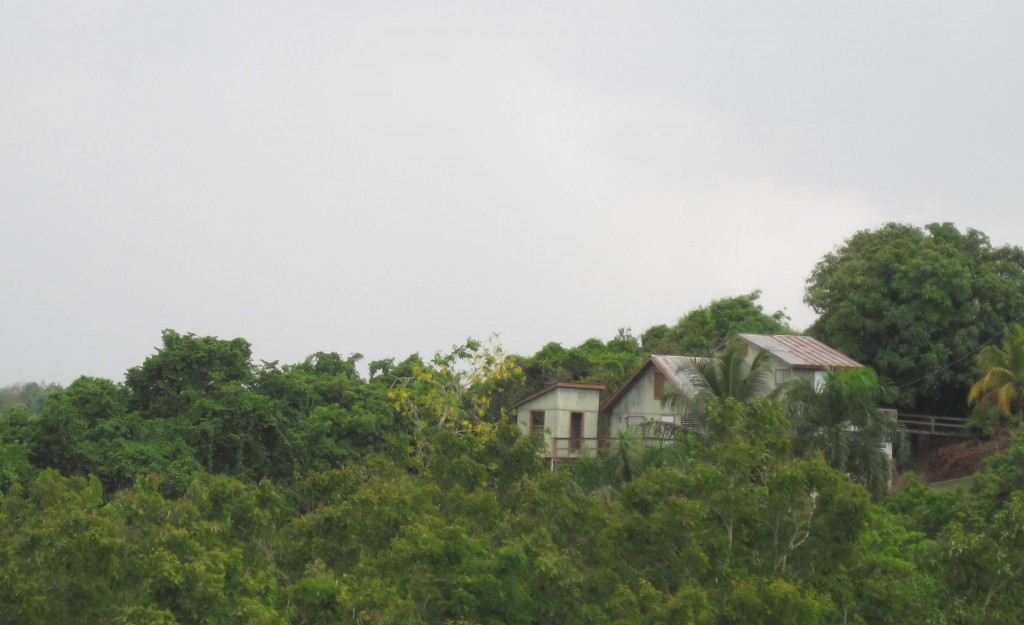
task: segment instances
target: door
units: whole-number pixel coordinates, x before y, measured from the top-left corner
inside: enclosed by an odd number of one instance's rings
[[[580,450],[583,434],[583,424],[584,414],[580,412],[573,412],[570,416],[570,449],[576,451]]]

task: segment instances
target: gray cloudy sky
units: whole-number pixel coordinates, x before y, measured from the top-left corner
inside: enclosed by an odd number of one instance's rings
[[[0,384],[31,380],[69,382],[81,374],[117,379],[155,350],[162,328],[250,340],[258,359],[298,362],[313,351],[362,352],[368,359],[431,352],[496,331],[507,350],[530,355],[549,340],[568,346],[628,326],[639,332],[716,298],[762,289],[766,309],[785,308],[798,328],[814,320],[802,301],[804,281],[817,260],[857,230],[895,220],[919,225],[942,220],[985,231],[996,244],[1024,244],[1024,36],[1024,3],[1016,2],[446,2],[185,2],[0,0],[0,294]]]

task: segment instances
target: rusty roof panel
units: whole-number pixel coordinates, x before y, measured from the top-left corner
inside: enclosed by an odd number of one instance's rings
[[[738,336],[758,347],[767,351],[784,362],[795,368],[822,368],[831,367],[852,368],[865,366],[860,363],[817,340],[810,336],[742,334]]]
[[[695,390],[689,379],[685,374],[685,372],[697,358],[686,356],[664,355],[652,355],[651,359],[676,387],[692,394]]]
[[[688,363],[700,359],[687,356],[661,355],[653,355],[640,366],[613,395],[600,408],[601,413],[605,413],[613,407],[619,400],[634,384],[648,367],[654,366],[661,372],[666,375],[667,380],[678,388],[690,393],[695,391],[690,381],[684,373],[684,367],[688,366]]]

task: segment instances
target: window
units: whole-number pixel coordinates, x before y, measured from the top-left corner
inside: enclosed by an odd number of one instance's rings
[[[530,433],[533,435],[543,435],[545,427],[545,411],[530,411]]]
[[[779,369],[775,371],[775,384],[781,384],[787,381],[791,378],[792,374],[792,370],[788,369]]]
[[[663,399],[664,395],[665,379],[665,375],[660,372],[654,372],[654,399],[659,400]]]
[[[643,416],[626,416],[626,423],[627,427],[637,427],[643,424],[647,419]]]

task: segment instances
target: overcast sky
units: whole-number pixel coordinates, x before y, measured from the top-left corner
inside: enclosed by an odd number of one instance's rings
[[[997,244],[1024,245],[1024,2],[561,2],[185,2],[0,0],[0,385],[29,380],[68,383],[81,374],[117,379],[156,350],[162,328],[251,341],[256,358],[294,364],[315,351],[361,352],[369,359],[432,352],[496,332],[506,350],[529,355],[551,340],[570,346],[629,326],[637,333],[719,298],[761,289],[766,310],[785,309],[799,329],[815,318],[802,302],[805,281],[816,261],[858,230],[896,221],[919,225],[942,220],[984,231]]]

